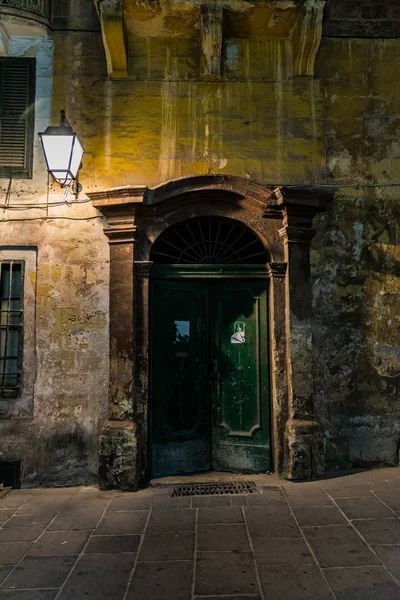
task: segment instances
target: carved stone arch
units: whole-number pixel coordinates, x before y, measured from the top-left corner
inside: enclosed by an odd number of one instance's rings
[[[149,260],[152,243],[162,232],[175,223],[191,217],[210,215],[232,218],[248,226],[268,244],[272,261],[266,266],[270,279],[269,301],[273,458],[275,471],[290,479],[305,479],[320,476],[324,473],[324,447],[322,434],[315,415],[312,367],[310,252],[309,245],[313,235],[312,220],[316,213],[325,209],[333,191],[299,187],[269,189],[256,183],[233,176],[205,175],[171,181],[151,189],[141,186],[99,191],[88,195],[107,218],[106,234],[110,244],[110,360],[109,417],[104,426],[100,441],[100,484],[102,488],[134,489],[146,482],[149,474],[147,462],[148,458],[147,423],[148,398],[149,283],[152,265]]]
[[[279,219],[266,219],[264,215],[268,205],[257,198],[242,195],[231,189],[230,190],[215,188],[200,188],[195,191],[186,191],[181,194],[174,194],[168,197],[163,194],[163,200],[156,204],[144,204],[136,209],[135,256],[135,261],[149,261],[152,244],[166,229],[192,217],[210,216],[230,218],[241,223],[250,229],[261,239],[271,255],[271,261],[277,262],[284,261],[284,244],[279,232],[283,222],[281,214]]]
[[[205,214],[182,220],[170,226],[158,235],[152,245],[150,253],[150,260],[155,263],[164,264],[250,264],[265,265],[270,262],[270,253],[267,242],[252,228],[240,221],[225,216],[218,216]]]

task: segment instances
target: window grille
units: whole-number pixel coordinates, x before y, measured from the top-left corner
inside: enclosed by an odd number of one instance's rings
[[[34,123],[35,85],[35,58],[20,58],[0,57],[0,177],[32,178]]]
[[[20,261],[5,261],[0,263],[0,397],[5,398],[14,398],[18,396],[21,384],[22,355],[23,345],[23,271],[24,263]]]

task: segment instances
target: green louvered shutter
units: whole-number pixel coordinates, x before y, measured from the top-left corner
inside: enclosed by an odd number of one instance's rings
[[[32,178],[34,119],[35,87],[35,58],[15,58],[1,57],[0,62],[0,177]]]

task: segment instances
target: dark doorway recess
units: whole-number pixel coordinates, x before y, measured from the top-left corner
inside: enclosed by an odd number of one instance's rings
[[[165,231],[154,244],[151,255],[154,262],[163,263],[154,266],[152,274],[151,381],[151,446],[152,476],[159,476],[215,470],[245,472],[264,472],[270,470],[270,418],[267,313],[268,281],[264,264],[268,254],[261,240],[247,227],[230,219],[204,217],[185,221]],[[175,261],[169,265],[164,262],[167,258]]]

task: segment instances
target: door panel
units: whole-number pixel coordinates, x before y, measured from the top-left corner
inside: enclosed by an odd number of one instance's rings
[[[266,283],[262,281],[221,282],[212,289],[211,316],[212,363],[214,368],[212,392],[213,423],[212,448],[212,460],[214,470],[265,471],[270,468],[267,353],[267,300]]]
[[[200,283],[188,282],[154,281],[153,285],[152,357],[152,459],[154,476],[205,471],[211,468],[210,430],[210,412],[208,398],[208,288]]]

